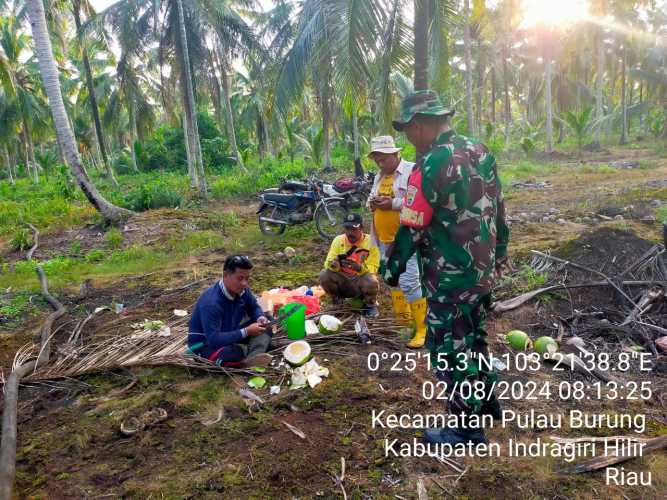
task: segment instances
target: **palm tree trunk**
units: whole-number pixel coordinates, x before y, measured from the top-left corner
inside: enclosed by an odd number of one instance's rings
[[[355,103],[352,103],[352,122],[353,134],[354,154],[355,176],[359,177],[363,175],[363,170],[361,162],[360,153],[359,128],[358,130],[358,111]]]
[[[324,158],[324,168],[329,170],[332,166],[331,155],[330,125],[331,119],[331,114],[329,92],[329,86],[328,82],[325,82],[322,90],[322,118],[323,136]]]
[[[221,102],[222,96],[221,84],[215,73],[216,64],[213,57],[211,57],[211,63],[212,67],[211,74],[209,78],[211,87],[211,100],[214,108],[214,112],[216,121],[222,130],[224,120],[224,116]]]
[[[484,57],[480,40],[478,38],[477,43],[477,60],[475,66],[476,81],[475,86],[476,92],[474,92],[475,104],[475,118],[474,122],[476,126],[476,131],[479,136],[483,133],[482,127],[483,105],[483,100],[485,87],[484,85],[485,77],[484,72],[486,64]]]
[[[243,172],[247,173],[248,171],[243,162],[242,156],[239,151],[236,138],[235,127],[233,112],[231,105],[231,94],[230,69],[226,59],[225,54],[221,51],[220,56],[220,64],[222,73],[221,77],[222,79],[224,98],[224,106],[226,118],[225,122],[228,136],[232,149],[235,158],[237,163]]]
[[[53,54],[47,27],[43,2],[39,0],[27,0],[27,8],[34,41],[35,49],[45,90],[47,94],[59,145],[65,156],[72,173],[87,199],[103,216],[109,222],[119,222],[129,217],[132,212],[109,203],[97,190],[91,182],[84,170],[73,133],[66,112],[61,91],[58,72]]]
[[[39,183],[39,178],[38,171],[33,159],[33,155],[31,153],[31,148],[30,129],[27,121],[24,116],[23,123],[22,131],[23,137],[23,141],[22,148],[24,155],[24,161],[26,169],[26,175],[33,178],[33,183]]]
[[[188,175],[190,179],[190,185],[192,189],[196,189],[198,185],[198,175],[197,170],[194,164],[194,159],[192,153],[192,136],[191,129],[185,114],[184,112],[183,117],[184,143],[186,152],[186,159],[188,171]]]
[[[115,186],[118,187],[118,182],[115,177],[113,170],[108,158],[101,124],[93,79],[92,72],[83,35],[81,29],[80,9],[81,4],[80,0],[74,0],[73,12],[77,33],[79,43],[82,54],[86,84],[89,96],[89,101],[98,144],[101,157],[105,172]]]
[[[545,76],[546,81],[545,92],[546,127],[546,137],[545,152],[549,154],[553,152],[554,148],[553,129],[553,114],[552,91],[552,81],[553,63],[551,58],[551,54],[548,48],[545,60],[546,67]]]
[[[6,167],[8,172],[8,176],[10,184],[15,184],[15,181],[13,176],[11,163],[9,153],[6,145],[3,145],[3,154],[6,165]]]
[[[604,61],[604,35],[601,27],[598,34],[596,66],[596,94],[595,98],[596,104],[596,119],[600,122],[603,117],[603,83]],[[601,136],[602,128],[598,123],[593,144],[594,148],[599,148],[601,144]]]
[[[258,145],[258,150],[259,156],[261,161],[264,161],[266,155],[266,151],[267,147],[266,146],[265,139],[263,131],[263,124],[261,119],[258,114],[255,119],[255,134],[257,139]]]
[[[132,164],[134,172],[139,172],[137,161],[135,146],[138,141],[137,123],[136,114],[136,104],[134,100],[132,100],[128,108],[131,125],[131,142],[130,146],[132,158]]]
[[[505,144],[508,145],[510,137],[511,111],[511,107],[509,91],[509,74],[507,61],[508,53],[508,45],[503,46],[503,73],[504,99],[505,139]]]
[[[642,136],[645,134],[644,125],[644,112],[643,107],[644,97],[643,93],[644,87],[644,81],[640,81],[639,94],[639,104],[640,108],[639,119],[639,129]]]
[[[259,110],[260,119],[262,123],[262,128],[264,140],[266,146],[267,152],[269,156],[274,156],[274,151],[273,146],[269,132],[269,126],[266,115],[264,112],[263,106],[260,103],[258,112]]]
[[[27,132],[27,141],[28,151],[30,156],[30,160],[33,170],[34,177],[35,183],[39,183],[39,171],[40,167],[35,159],[34,146],[31,135]]]
[[[414,90],[424,90],[428,88],[428,12],[426,4],[426,0],[414,0]]]
[[[633,105],[634,95],[634,85],[632,81],[628,78],[628,90],[627,103],[631,106]],[[632,118],[628,113],[627,124],[627,128],[628,140],[632,133]]]
[[[628,118],[626,94],[627,86],[626,77],[627,55],[627,49],[624,45],[623,49],[621,75],[621,96],[622,118],[622,126],[621,135],[619,143],[621,145],[625,145],[628,141]]]
[[[491,122],[495,127],[496,119],[496,79],[495,64],[491,64],[491,87],[490,118]]]
[[[464,57],[466,69],[465,74],[466,106],[466,120],[468,132],[471,135],[475,135],[474,110],[473,111],[472,78],[471,43],[469,13],[470,9],[469,4],[469,0],[465,0],[464,5],[464,20],[465,24],[464,29]]]
[[[207,187],[203,165],[200,141],[199,137],[193,85],[187,40],[183,7],[182,0],[176,0],[178,13],[179,30],[182,60],[182,80],[184,80],[185,106],[186,118],[189,123],[189,130],[192,137],[191,147],[191,152],[194,159],[194,167],[197,172],[199,190],[202,197],[207,200]]]

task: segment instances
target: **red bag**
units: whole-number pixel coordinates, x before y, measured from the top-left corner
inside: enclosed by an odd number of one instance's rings
[[[304,304],[306,307],[305,314],[308,315],[318,313],[320,310],[320,302],[319,298],[315,296],[301,295],[294,295],[289,298],[291,302],[298,302]]]
[[[423,194],[422,185],[422,173],[421,168],[415,167],[409,177],[407,191],[403,200],[403,205],[400,214],[400,224],[417,229],[422,229],[426,227],[430,224],[433,213],[433,209]]]
[[[334,187],[338,192],[342,192],[350,190],[356,187],[356,179],[352,177],[344,178],[338,180],[334,182]]]

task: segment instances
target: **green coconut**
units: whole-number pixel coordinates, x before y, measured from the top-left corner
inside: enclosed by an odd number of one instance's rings
[[[340,331],[342,327],[342,321],[335,317],[330,315],[322,315],[319,320],[319,331],[324,334],[332,334],[336,333]]]
[[[284,349],[283,354],[284,358],[290,365],[299,366],[307,362],[311,354],[311,348],[307,341],[300,340],[291,343]]]
[[[516,350],[525,350],[529,348],[532,343],[530,339],[526,333],[520,330],[512,330],[506,334],[506,339],[510,346]]]
[[[548,336],[542,336],[537,339],[534,343],[534,348],[538,353],[542,355],[547,354],[551,354],[557,352],[559,348],[558,344],[556,340]]]

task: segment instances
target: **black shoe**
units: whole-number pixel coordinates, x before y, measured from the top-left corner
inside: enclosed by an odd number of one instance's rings
[[[481,414],[486,415],[491,415],[494,420],[500,420],[502,417],[502,409],[496,396],[494,395],[488,400],[484,401],[481,408]]]
[[[452,445],[473,443],[472,444],[488,443],[483,430],[479,429],[449,428],[432,428],[424,430],[424,440],[432,444],[445,444],[447,443]]]
[[[344,298],[338,296],[335,296],[331,297],[331,302],[333,306],[339,307],[344,305],[346,303],[345,302]]]

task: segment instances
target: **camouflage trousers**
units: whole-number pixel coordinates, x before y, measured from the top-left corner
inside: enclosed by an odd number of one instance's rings
[[[490,304],[490,294],[472,304],[445,304],[432,301],[428,302],[426,347],[430,350],[431,366],[435,368],[436,377],[447,384],[446,389],[450,413],[479,413],[485,399],[491,398],[492,385],[497,379],[497,374],[483,362],[480,363],[480,355],[490,362],[488,355],[487,335],[485,329],[486,310]]]

